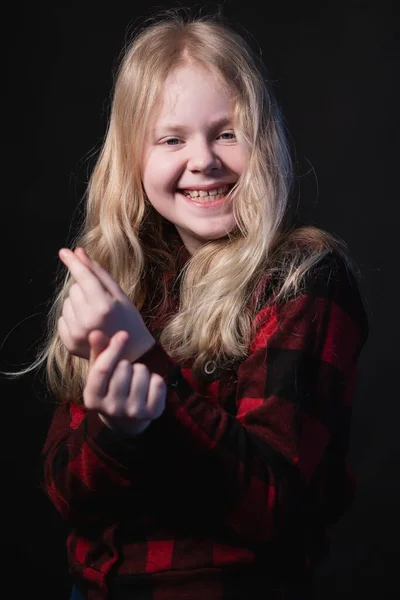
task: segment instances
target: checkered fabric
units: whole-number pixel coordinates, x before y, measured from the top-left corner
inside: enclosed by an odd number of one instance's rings
[[[221,600],[266,599],[295,600],[303,595],[313,569],[328,551],[328,528],[344,514],[354,498],[355,482],[346,460],[358,359],[368,333],[368,322],[357,284],[340,257],[333,252],[308,273],[301,294],[280,305],[273,301],[269,283],[255,321],[255,333],[247,358],[231,365],[206,364],[202,372],[193,372],[189,364],[181,365],[168,356],[159,342],[138,361],[164,377],[169,388],[165,413],[137,438],[124,440],[102,424],[97,414],[69,402],[57,406],[44,448],[44,486],[53,504],[72,526],[67,542],[70,570],[76,584],[88,600]]]

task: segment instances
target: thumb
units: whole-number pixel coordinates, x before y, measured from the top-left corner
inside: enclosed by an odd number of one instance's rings
[[[93,330],[88,336],[90,347],[90,351],[89,366],[91,366],[97,358],[102,351],[107,347],[110,341],[109,337],[101,330]]]

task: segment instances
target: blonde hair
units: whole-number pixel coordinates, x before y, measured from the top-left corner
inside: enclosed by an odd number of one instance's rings
[[[221,362],[246,357],[251,339],[254,313],[249,303],[256,284],[269,268],[280,281],[278,300],[298,292],[304,275],[328,252],[341,245],[332,236],[313,227],[290,231],[285,224],[293,174],[289,149],[280,113],[260,60],[243,38],[216,18],[204,17],[187,18],[177,13],[169,15],[139,31],[125,52],[117,73],[108,130],[88,187],[85,220],[74,244],[84,248],[88,255],[107,269],[139,310],[146,308],[152,297],[151,283],[157,280],[155,273],[175,270],[175,258],[164,236],[165,222],[146,200],[141,179],[141,155],[147,126],[160,99],[166,76],[189,60],[208,69],[229,87],[235,102],[235,130],[246,151],[248,165],[230,194],[236,227],[227,237],[209,242],[196,251],[187,262],[180,277],[180,303],[178,312],[170,317],[159,339],[167,352],[179,361],[194,359],[194,369],[211,359]],[[71,355],[62,343],[57,332],[57,322],[72,282],[68,273],[63,278],[48,316],[48,335],[36,361],[27,371],[46,363],[47,385],[56,398],[80,402],[87,371],[87,361]],[[166,295],[165,277],[161,297]]]

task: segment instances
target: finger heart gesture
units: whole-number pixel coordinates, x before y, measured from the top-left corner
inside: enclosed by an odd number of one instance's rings
[[[145,365],[138,363],[133,364],[122,358],[129,337],[126,331],[120,331],[109,340],[102,331],[94,331],[89,334],[90,354],[89,370],[83,393],[84,403],[87,409],[97,411],[100,417],[107,426],[120,431],[129,436],[134,436],[144,431],[152,421],[160,417],[164,410],[166,398],[166,385],[161,375],[150,373]]]
[[[100,330],[110,338],[118,331],[126,331],[129,335],[128,343],[124,347],[124,357],[131,362],[136,360],[153,346],[155,341],[146,327],[139,312],[111,275],[96,262],[88,257],[82,248],[77,248],[74,253],[68,249],[61,249],[59,253],[60,258],[69,270],[74,281],[63,304],[62,314],[58,321],[58,332],[62,341],[71,354],[88,359],[90,355],[89,335],[91,331]]]

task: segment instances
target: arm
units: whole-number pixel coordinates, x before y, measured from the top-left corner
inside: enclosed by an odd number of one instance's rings
[[[115,432],[105,425],[97,412],[88,410],[69,402],[65,402],[56,408],[47,436],[43,451],[43,473],[45,489],[56,508],[64,517],[73,521],[80,519],[91,519],[91,513],[98,518],[103,507],[107,512],[113,502],[119,503],[123,495],[129,495],[131,502],[143,503],[143,494],[149,474],[148,469],[152,459],[152,448],[156,447],[158,424],[154,424],[148,431],[134,438],[126,438]]]
[[[195,500],[200,518],[201,511],[222,516],[231,529],[249,541],[267,541],[299,506],[309,482],[317,476],[332,441],[336,444],[347,427],[356,362],[364,339],[364,326],[357,290],[341,269],[333,277],[330,265],[328,270],[321,269],[318,278],[310,277],[303,295],[281,307],[274,305],[263,308],[257,317],[257,334],[251,346],[249,356],[238,369],[234,411],[213,404],[193,391],[174,362],[167,355],[159,343],[139,359],[151,371],[163,374],[169,386],[167,408],[163,416],[136,439],[122,440],[102,424],[97,414],[69,405],[59,408],[49,432],[45,449],[46,483],[53,502],[65,516],[80,515],[94,503],[128,496],[139,504],[162,497],[163,502],[156,506],[167,513],[184,509],[191,511]],[[180,481],[182,496],[175,492]],[[344,451],[340,444],[336,454]]]
[[[365,317],[357,288],[340,261],[328,262],[309,275],[303,294],[281,306],[273,304],[262,309],[257,317],[258,331],[252,343],[249,357],[239,366],[235,402],[235,414],[230,414],[219,405],[213,405],[193,391],[181,372],[168,357],[159,343],[139,359],[150,369],[165,376],[169,388],[166,413],[170,439],[180,439],[183,456],[187,451],[196,466],[206,463],[210,467],[193,473],[201,478],[197,489],[205,488],[204,495],[215,508],[222,511],[225,523],[243,539],[256,543],[270,540],[300,508],[310,488],[326,477],[325,465],[335,463],[338,472],[343,468],[357,360],[366,335]]]
[[[138,500],[143,499],[144,479],[149,469],[149,462],[144,465],[140,434],[145,432],[152,420],[159,418],[165,408],[166,384],[159,375],[149,372],[145,366],[122,359],[129,337],[125,332],[117,332],[110,340],[103,332],[95,330],[89,334],[90,354],[89,368],[83,392],[83,403],[81,407],[71,404],[62,406],[58,409],[51,425],[44,450],[46,488],[54,504],[63,515],[76,521],[86,513],[86,520],[99,513],[103,508],[111,513],[114,499],[120,513],[128,488],[130,507],[135,508]],[[134,482],[134,493],[129,489]],[[151,451],[145,454],[151,458]]]

